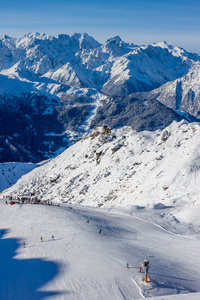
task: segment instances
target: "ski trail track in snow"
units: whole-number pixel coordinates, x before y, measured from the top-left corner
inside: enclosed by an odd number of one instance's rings
[[[15,246],[9,255],[5,254],[1,261],[2,269],[7,274],[7,278],[1,272],[1,280],[0,299],[21,299],[21,295],[28,295],[27,299],[74,299],[103,299],[107,300],[130,299],[139,299],[143,297],[150,297],[166,295],[185,294],[193,292],[200,292],[200,262],[198,257],[200,241],[173,234],[152,223],[144,221],[136,217],[103,211],[86,207],[72,206],[70,210],[67,206],[29,205],[30,204],[7,206],[3,200],[0,203],[1,214],[0,227],[3,232],[0,241],[2,245],[3,253],[8,253],[8,242],[14,241]],[[145,258],[150,261],[150,274],[152,283],[143,284],[144,272],[138,273],[140,265]],[[8,278],[12,272],[18,279],[13,279],[8,283]],[[9,298],[10,291],[15,291],[15,298]],[[127,261],[130,268],[126,268]],[[39,241],[42,235],[43,242]],[[26,246],[22,248],[25,240]],[[30,264],[26,268],[28,260]],[[102,233],[98,234],[101,228]]]

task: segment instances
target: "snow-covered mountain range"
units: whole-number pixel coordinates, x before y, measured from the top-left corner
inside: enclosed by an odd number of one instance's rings
[[[20,39],[3,36],[0,40],[0,113],[0,217],[2,262],[0,298],[7,299],[11,297],[33,299],[44,297],[59,299],[134,299],[156,297],[170,299],[199,299],[199,284],[199,264],[198,256],[200,232],[200,188],[199,184],[200,164],[200,107],[200,55],[187,52],[164,42],[146,46],[139,46],[123,42],[119,37],[112,38],[102,45],[86,34],[60,35],[56,38],[43,34],[29,34]],[[43,205],[7,204],[10,198],[37,198]],[[144,282],[144,273],[138,270],[144,258],[150,259],[149,283]]]
[[[140,46],[123,42],[119,36],[107,40],[105,44],[101,44],[87,34],[75,34],[71,36],[63,34],[56,37],[37,33],[35,34],[28,34],[19,39],[6,36],[0,38],[0,134],[0,162],[15,161],[37,162],[55,156],[60,153],[85,132],[94,127],[107,123],[112,127],[128,125],[139,131],[146,129],[153,130],[167,126],[173,121],[186,117],[191,119],[199,117],[200,105],[199,75],[200,69],[200,55],[188,52],[182,49],[164,42],[145,46]]]

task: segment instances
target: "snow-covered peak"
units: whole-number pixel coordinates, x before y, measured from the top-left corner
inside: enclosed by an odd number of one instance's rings
[[[147,93],[142,97],[156,99],[160,102],[164,104],[168,107],[174,110],[179,111],[185,112],[187,106],[187,113],[195,117],[199,118],[199,114],[200,108],[199,110],[200,96],[200,61],[196,61],[198,62],[194,62],[188,72],[184,76],[173,81],[168,82],[157,89],[155,89],[147,94]]]
[[[42,42],[40,41],[51,40],[54,38],[52,35],[47,35],[44,33],[39,34],[41,33],[35,32],[37,33],[29,33],[25,35],[22,38],[18,39],[16,44],[17,48],[27,49],[28,48],[32,47],[36,44],[40,44]]]
[[[52,39],[53,37],[52,35],[48,35],[44,33],[40,33],[36,32],[37,33],[29,33],[25,35],[24,36],[22,39],[27,39],[25,38],[34,39],[42,39],[40,40]]]
[[[32,38],[39,38],[41,34],[37,32],[33,33],[29,33],[25,34],[23,38],[27,38],[25,37]]]
[[[109,43],[118,43],[123,42],[121,38],[119,37],[121,36],[115,36],[115,37],[107,39],[106,43],[108,44]]]
[[[58,42],[59,44],[64,46],[65,47],[69,46],[70,44],[70,36],[66,34],[59,34],[58,37]]]
[[[125,54],[131,50],[131,48],[130,44],[128,44],[122,41],[122,40],[119,36],[115,36],[115,37],[108,39],[104,45],[102,45],[102,52],[107,53],[108,53],[113,57],[121,56]]]
[[[127,51],[131,51],[131,49],[133,49],[137,47],[140,47],[138,46],[133,43],[127,43],[123,41],[120,37],[121,36],[115,36],[115,37],[108,39],[105,44],[104,47],[107,47],[112,49],[115,46],[125,50],[127,47]]]
[[[167,41],[162,41],[164,42],[160,42],[152,44],[153,47],[159,47],[163,49],[166,49],[175,56],[180,57],[180,56],[184,56],[186,55],[186,51],[182,48],[176,46],[170,45],[172,44],[165,42]]]
[[[167,41],[164,41],[160,42],[151,44],[156,47],[167,48],[168,49],[173,47],[171,44],[166,42]]]
[[[3,46],[4,44],[7,48],[12,49],[13,49],[14,46],[15,48],[15,44],[17,40],[16,38],[13,38],[9,36],[4,34],[0,39],[0,40]]]
[[[186,59],[190,58],[194,60],[198,60],[200,59],[200,55],[193,53],[189,53],[184,49],[180,47],[171,45],[172,44],[165,42],[167,41],[164,41],[160,42],[152,44],[153,47],[159,47],[163,49],[167,49],[172,55],[177,57],[181,57],[185,60],[188,60]]]
[[[97,42],[94,38],[90,36],[86,33],[74,33],[76,34],[72,35],[71,40],[73,44],[73,42],[77,43],[80,49],[87,49],[87,50],[99,47],[100,45],[101,44]]]

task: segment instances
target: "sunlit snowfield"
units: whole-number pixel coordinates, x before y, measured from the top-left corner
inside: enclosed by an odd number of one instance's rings
[[[22,204],[6,205],[4,198],[0,202],[1,217],[0,222],[1,235],[0,244],[1,253],[0,257],[1,273],[0,277],[0,299],[4,300],[13,299],[17,300],[25,299],[29,300],[48,299],[128,299],[136,299],[167,295],[173,295],[168,299],[176,299],[175,294],[179,294],[177,299],[200,299],[200,294],[194,292],[200,292],[200,261],[199,257],[200,241],[197,239],[172,233],[153,223],[129,215],[122,210],[94,209],[87,207],[70,206],[66,204],[58,205],[40,205]],[[139,274],[140,266],[144,259],[148,259],[150,263],[149,275],[152,281],[144,284],[144,270]],[[129,269],[125,266],[129,263]]]

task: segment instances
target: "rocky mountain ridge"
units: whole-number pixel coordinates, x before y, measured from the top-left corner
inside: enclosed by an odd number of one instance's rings
[[[94,130],[55,158],[35,169],[21,178],[18,182],[7,190],[3,191],[1,195],[16,197],[31,197],[54,202],[78,205],[113,208],[134,206],[139,210],[152,209],[159,210],[160,216],[177,224],[177,219],[181,218],[180,212],[184,212],[186,223],[194,217],[193,213],[199,206],[199,187],[198,182],[200,167],[199,139],[200,135],[200,125],[196,123],[189,123],[185,121],[174,122],[163,130],[137,132],[128,127],[112,130],[106,126]],[[176,209],[176,219],[173,215]]]

